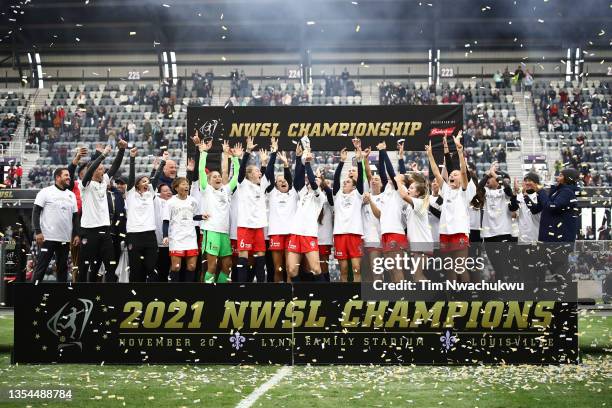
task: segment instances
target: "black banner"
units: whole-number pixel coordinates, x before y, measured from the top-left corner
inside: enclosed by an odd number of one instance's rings
[[[394,149],[397,141],[403,138],[406,150],[422,151],[431,139],[435,145],[440,144],[442,135],[456,135],[463,125],[463,105],[406,105],[372,106],[361,105],[357,106],[326,106],[220,107],[187,107],[188,136],[192,136],[197,128],[200,137],[211,137],[216,139],[243,141],[246,136],[255,136],[255,142],[264,148],[269,148],[269,138],[278,137],[280,150],[295,150],[295,143],[303,136],[309,136],[312,151],[338,151],[344,148],[352,148],[351,138],[356,137],[362,139],[362,146],[375,148],[377,143],[386,140],[390,149]],[[194,146],[190,140],[189,148],[192,157]],[[220,150],[220,143],[215,143],[213,149]]]
[[[443,300],[434,302],[404,301],[365,301],[360,298],[360,284],[279,284],[215,285],[178,284],[78,284],[70,286],[58,284],[16,284],[14,363],[84,363],[135,364],[144,363],[285,364],[473,364],[481,363],[538,364],[576,363],[578,358],[577,323],[576,304],[549,301],[516,302]]]

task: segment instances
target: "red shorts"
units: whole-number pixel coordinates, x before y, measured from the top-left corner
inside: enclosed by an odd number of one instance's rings
[[[440,234],[440,250],[443,252],[449,252],[467,248],[469,247],[469,235],[461,233],[455,234]]]
[[[335,258],[339,260],[349,259],[354,258],[359,258],[363,255],[362,248],[362,239],[360,235],[354,234],[339,234],[334,236]]]
[[[269,238],[269,245],[268,249],[271,251],[283,251],[287,249],[290,235],[270,235]]]
[[[406,250],[409,245],[406,235],[397,233],[386,233],[382,234],[381,241],[383,252],[388,252]]]
[[[322,256],[328,256],[332,253],[331,252],[332,245],[319,245],[319,255]]]
[[[238,227],[237,232],[237,250],[242,251],[265,252],[266,248],[263,228],[254,228]]]
[[[291,234],[288,241],[287,246],[287,251],[295,253],[307,253],[311,252],[318,251],[318,241],[317,237],[311,237],[293,234]]]
[[[230,241],[233,255],[238,255],[237,242],[235,239],[231,239]]]
[[[199,253],[198,249],[192,249],[188,250],[179,250],[169,251],[169,256],[174,257],[197,257]]]

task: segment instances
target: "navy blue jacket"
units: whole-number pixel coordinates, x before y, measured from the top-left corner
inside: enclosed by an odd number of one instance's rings
[[[539,240],[543,242],[574,242],[577,234],[577,218],[579,214],[576,193],[578,189],[576,186],[563,184],[561,185],[552,186],[548,194],[541,194],[538,199],[543,199],[539,235]]]

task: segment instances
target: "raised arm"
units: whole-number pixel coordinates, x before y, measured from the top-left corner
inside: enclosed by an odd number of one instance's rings
[[[121,139],[118,143],[118,151],[114,160],[108,172],[108,177],[112,177],[116,174],[120,167],[122,162],[125,150],[127,148],[128,144],[126,141]]]
[[[406,174],[406,168],[404,158],[404,142],[402,141],[397,144],[398,146],[398,169],[400,174]]]
[[[347,153],[346,148],[343,148],[340,153],[340,161],[334,173],[333,188],[333,195],[335,195],[340,191],[341,185],[341,176],[344,163],[344,162],[347,158]],[[296,177],[297,179],[297,174]]]
[[[381,179],[382,187],[382,192],[385,189],[388,182],[388,179],[386,171],[385,172],[384,156],[383,152],[386,151],[386,143],[382,142],[377,145],[377,149],[379,150],[379,156],[378,165],[379,175]]]
[[[203,191],[207,188],[208,182],[208,178],[206,174],[206,170],[207,156],[208,152],[212,146],[212,139],[205,143],[203,142],[198,145],[198,149],[200,153],[200,157],[198,166],[198,170],[200,187],[201,191]]]
[[[293,179],[287,156],[285,152],[279,152],[278,154],[278,158],[282,161],[283,165],[284,178],[285,178],[288,184],[288,188],[291,189],[293,184]]]
[[[132,189],[134,187],[135,183],[135,158],[137,154],[137,148],[135,147],[130,150],[129,176],[128,179],[127,189],[128,191]]]
[[[312,190],[318,190],[314,173],[311,167],[311,163],[313,158],[312,153],[308,152],[305,157],[305,172]]]
[[[394,188],[397,190],[398,187],[396,179],[396,174],[390,159],[386,151],[382,151],[384,152],[381,152],[383,157],[383,161],[386,168],[386,171],[389,175],[390,180],[393,184]]]
[[[363,153],[363,157],[362,162],[363,160],[364,167],[363,172],[364,170],[364,181],[369,184],[371,180],[372,176],[371,170],[370,168],[369,157],[371,150],[370,148],[366,148]]]
[[[399,194],[402,199],[413,207],[414,207],[414,202],[413,204],[412,198],[409,194],[407,189],[405,185],[404,175],[397,175],[395,179],[396,185],[398,186],[397,190]]]
[[[300,156],[296,156],[295,173],[295,179],[293,185],[296,191],[300,191],[305,185],[305,168],[302,159],[301,153]]]
[[[233,163],[232,153],[231,155],[229,143],[225,140],[222,145],[222,151],[223,151],[221,159],[221,168],[222,184],[228,184],[229,180],[229,172],[228,159],[232,159]],[[236,173],[238,170],[238,166],[236,166]]]
[[[462,176],[462,189],[464,190],[467,188],[468,184],[467,169],[467,165],[464,154],[463,149],[461,142],[462,131],[460,131],[454,139],[455,144],[459,158],[461,174]]]
[[[247,140],[246,149],[243,155],[239,171],[238,179],[238,183],[242,183],[246,175],[246,168],[248,164],[251,152],[257,145],[254,144],[252,137],[248,137]]]
[[[357,185],[356,187],[360,195],[364,193],[364,181],[363,164],[361,158],[361,151],[358,150],[357,153],[358,157],[357,158],[358,162],[357,163],[357,173],[358,171]]]
[[[243,152],[239,152],[233,156],[232,157],[232,177],[229,182],[229,186],[231,191],[232,191],[236,188],[238,181],[238,174],[240,165],[239,156]]]
[[[439,185],[442,186],[444,185],[444,180],[441,175],[438,167],[435,161],[431,145],[431,141],[429,144],[425,146],[425,150],[428,157],[429,163],[432,170],[432,172]]]

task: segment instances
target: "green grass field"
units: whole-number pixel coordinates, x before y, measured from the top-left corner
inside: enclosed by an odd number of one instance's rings
[[[408,366],[404,367],[354,366],[293,367],[291,373],[260,397],[253,406],[260,407],[330,407],[337,408],[347,406],[379,407],[400,406],[429,407],[452,406],[456,408],[469,407],[540,407],[571,408],[611,406],[612,388],[612,317],[603,317],[587,312],[580,315],[579,326],[582,363],[578,365],[550,366],[496,366],[442,367]],[[271,377],[280,368],[275,366],[136,366],[47,365],[11,366],[8,351],[12,345],[12,315],[0,315],[0,389],[9,385],[18,388],[71,388],[73,395],[72,401],[46,401],[45,407],[125,406],[178,407],[184,406],[233,407]],[[2,407],[42,406],[42,402],[30,400],[16,403],[0,403]]]

